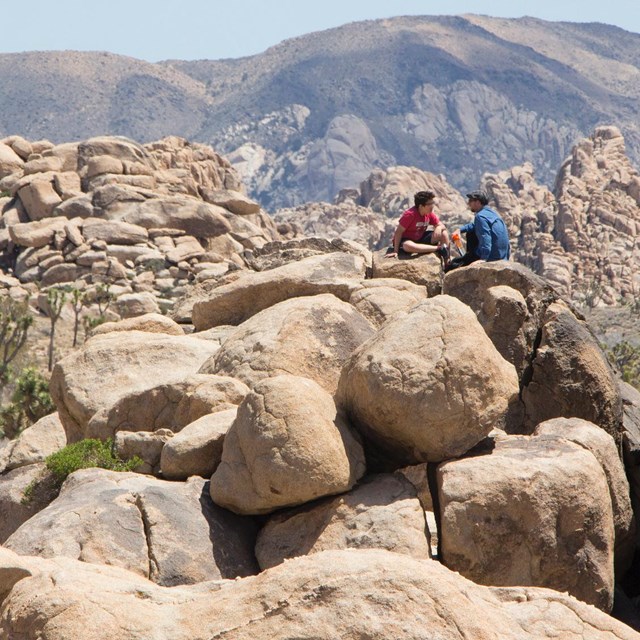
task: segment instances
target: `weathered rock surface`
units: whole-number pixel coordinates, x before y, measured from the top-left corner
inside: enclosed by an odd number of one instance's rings
[[[346,421],[337,411],[331,396],[316,383],[304,378],[288,375],[279,375],[257,383],[238,408],[238,415],[225,437],[221,462],[211,479],[211,496],[216,503],[238,513],[247,514],[267,513],[281,507],[298,505],[320,497],[348,491],[365,472],[364,454],[359,440],[352,434]]]
[[[439,461],[464,454],[504,420],[509,404],[515,400],[518,390],[517,378],[514,368],[501,357],[478,323],[472,311],[456,299],[446,296],[439,296],[419,304],[401,317],[389,321],[357,350],[343,369],[337,394],[338,402],[365,436],[395,455],[406,464],[424,461]]]
[[[195,373],[173,382],[159,384],[140,390],[125,391],[120,398],[94,415],[87,425],[87,432],[91,437],[108,438],[120,430],[137,431],[168,429],[176,433],[187,425],[201,417],[217,411],[221,411],[236,407],[249,391],[248,387],[239,380],[226,376],[199,374]],[[218,349],[215,342],[206,341],[206,347]]]
[[[412,307],[429,297],[426,288],[398,278],[380,278],[361,281],[361,287],[352,294],[348,301],[366,318],[378,329],[387,319],[407,311]]]
[[[555,303],[548,308],[542,323],[540,343],[535,353],[530,381],[523,389],[522,397],[525,408],[527,424],[532,427],[545,420],[557,417],[577,417],[595,423],[610,434],[618,444],[621,440],[622,418],[622,404],[617,381],[606,357],[586,323],[577,319],[573,313],[563,304]]]
[[[628,568],[633,557],[636,526],[630,498],[629,483],[614,439],[602,429],[590,422],[577,418],[556,418],[539,424],[534,431],[534,436],[544,435],[568,440],[580,445],[591,452],[603,468],[607,479],[612,506],[615,535],[616,578],[620,579]]]
[[[418,558],[430,558],[429,535],[423,511],[412,484],[399,474],[385,474],[367,478],[351,491],[336,498],[324,499],[312,505],[278,513],[272,516],[261,530],[256,543],[256,555],[261,568],[266,569],[281,563],[286,559],[332,549],[384,549]]]
[[[232,282],[215,288],[210,291],[206,300],[195,303],[193,307],[193,324],[199,332],[218,325],[238,325],[258,312],[291,298],[329,293],[346,302],[365,274],[365,265],[362,257],[341,253],[329,253],[311,257],[263,272],[247,272]]]
[[[397,278],[406,280],[426,287],[429,297],[432,297],[441,293],[441,286],[442,268],[440,259],[434,254],[421,255],[416,257],[396,258],[387,258],[385,249],[373,253],[372,272],[372,278]]]
[[[225,341],[218,352],[201,367],[200,373],[213,373],[236,377],[251,387],[262,379],[282,374],[291,374],[308,378],[318,383],[329,392],[335,391],[343,365],[355,349],[375,332],[373,326],[350,305],[329,294],[285,300],[256,314],[239,326]]]
[[[44,463],[40,462],[17,467],[0,475],[0,544],[4,544],[5,540],[19,527],[42,509],[52,500],[54,496],[45,491],[32,493],[31,499],[25,499],[28,488],[41,478],[44,470]]]
[[[112,472],[98,469],[77,471],[68,478],[58,498],[11,535],[5,543],[6,547],[21,554],[48,557],[62,556],[96,564],[122,567],[162,585],[190,584],[205,581],[253,574],[256,570],[253,548],[255,537],[255,525],[248,519],[244,519],[219,508],[210,502],[207,483],[202,479],[193,478],[186,483],[172,483],[136,474]]]
[[[237,409],[233,408],[205,415],[186,425],[181,431],[168,441],[162,449],[160,464],[161,471],[164,478],[172,480],[184,480],[195,474],[209,479],[217,468],[222,458],[223,445],[225,437],[237,416]]]
[[[163,384],[177,383],[194,374],[206,359],[219,348],[214,343],[183,336],[132,331],[109,333],[93,337],[79,350],[71,354],[56,364],[53,371],[50,385],[51,393],[59,412],[69,443],[87,436],[87,427],[94,415],[101,410],[107,411],[126,395],[147,390]]]
[[[164,333],[172,335],[184,335],[184,331],[179,324],[167,317],[157,313],[148,313],[136,317],[128,318],[122,320],[118,322],[106,322],[97,326],[92,332],[92,336],[117,331],[142,331],[152,333]]]
[[[41,462],[49,455],[64,447],[66,443],[66,435],[64,429],[57,413],[53,413],[40,419],[36,423],[19,433],[15,439],[9,441],[0,451],[0,474],[16,468]]]
[[[443,285],[443,292],[459,299],[473,309],[479,321],[502,356],[513,364],[521,377],[532,359],[535,346],[545,313],[550,304],[560,299],[559,293],[546,281],[521,265],[510,262],[501,261],[490,263],[473,264],[465,268],[453,270],[446,274]]]
[[[235,640],[273,637],[329,640],[340,637],[374,637],[384,640],[416,640],[428,634],[450,640],[464,636],[478,640],[534,640],[549,634],[565,638],[589,638],[593,640],[636,640],[639,635],[624,624],[567,595],[544,589],[528,588],[494,589],[476,585],[435,562],[377,550],[329,551],[290,561],[254,577],[222,583],[215,582],[166,588],[154,584],[118,567],[95,566],[66,558],[44,559],[21,557],[0,548],[0,567],[5,595],[0,629],[8,638],[20,633],[25,640],[65,640],[72,637],[89,637],[93,640],[155,638],[159,640],[206,640],[219,635]]]
[[[477,583],[495,586],[543,586],[566,592],[605,611],[610,611],[613,602],[614,556],[614,525],[609,487],[602,467],[593,454],[580,445],[553,437],[506,436],[495,440],[490,452],[443,463],[438,468],[438,490],[441,509],[440,547],[443,563]]]

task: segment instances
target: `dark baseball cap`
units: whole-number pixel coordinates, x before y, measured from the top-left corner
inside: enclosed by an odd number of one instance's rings
[[[466,194],[467,199],[479,200],[483,204],[487,204],[489,200],[487,195],[485,191],[481,190],[476,190]]]

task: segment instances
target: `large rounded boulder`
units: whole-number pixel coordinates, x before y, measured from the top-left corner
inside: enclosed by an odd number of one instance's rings
[[[269,512],[281,507],[298,505],[320,497],[344,492],[350,489],[365,472],[363,449],[337,410],[331,396],[313,381],[295,376],[284,375],[261,381],[239,406],[237,417],[225,438],[221,462],[211,479],[210,492],[214,502],[239,514],[257,514]]]
[[[463,454],[485,437],[492,428],[503,423],[510,404],[517,399],[518,381],[514,367],[502,358],[478,322],[472,310],[457,299],[439,295],[416,306],[404,315],[389,321],[357,350],[343,369],[337,393],[338,403],[345,410],[367,439],[382,446],[389,454],[405,463],[443,460]]]
[[[354,307],[331,294],[323,294],[286,300],[258,313],[240,325],[225,341],[219,351],[202,366],[199,373],[213,373],[235,377],[251,387],[262,379],[284,374],[296,375],[312,379],[331,393],[335,390],[342,367],[353,351],[375,332],[374,327]]]

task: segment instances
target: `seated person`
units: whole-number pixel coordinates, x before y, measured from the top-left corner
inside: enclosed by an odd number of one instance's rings
[[[498,213],[488,206],[488,197],[484,191],[474,191],[468,194],[468,207],[475,215],[473,221],[461,227],[458,233],[466,233],[467,243],[467,249],[464,256],[452,260],[446,267],[447,272],[461,266],[465,266],[479,260],[488,261],[508,260],[510,256],[510,247],[508,233],[506,225]]]
[[[449,240],[448,233],[444,225],[433,211],[435,203],[435,194],[429,191],[420,191],[414,195],[414,206],[403,212],[393,237],[393,251],[388,253],[386,257],[391,258],[403,254],[415,254],[436,253],[447,264],[449,256]]]

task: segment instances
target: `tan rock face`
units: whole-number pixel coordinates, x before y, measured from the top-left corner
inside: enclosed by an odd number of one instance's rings
[[[602,466],[607,479],[612,506],[615,535],[615,552],[616,576],[619,581],[628,568],[633,557],[634,539],[636,525],[631,505],[629,484],[614,439],[602,429],[590,422],[577,418],[558,418],[539,423],[534,432],[534,436],[545,436],[565,439],[580,445],[589,450]]]
[[[489,453],[443,463],[438,468],[438,489],[441,508],[440,548],[443,563],[479,584],[544,586],[573,595],[608,612],[613,604],[613,574],[614,524],[609,489],[603,469],[591,452],[572,442],[525,436],[508,436],[497,440]]]
[[[330,395],[311,380],[288,375],[282,375],[267,379],[255,385],[254,389],[239,406],[237,417],[225,438],[221,462],[211,479],[211,495],[215,503],[242,514],[267,513],[283,506],[294,506],[324,496],[344,492],[352,487],[365,471],[364,454],[361,445],[337,410]]]
[[[587,306],[617,304],[620,297],[632,301],[638,289],[638,255],[634,248],[640,225],[640,214],[638,209],[640,176],[626,155],[624,138],[615,126],[597,127],[592,136],[578,141],[558,171],[553,193],[535,181],[530,163],[484,178],[486,187],[509,226],[515,258],[554,284],[563,295]]]
[[[158,430],[167,428],[176,433],[202,416],[236,407],[244,398],[249,391],[248,387],[238,380],[226,376],[194,374],[175,381],[152,386],[151,380],[149,387],[139,390],[123,390],[122,395],[111,404],[95,414],[87,425],[87,436],[104,439],[110,437],[120,430],[133,431]],[[218,345],[212,341],[202,341],[204,350],[218,350]]]
[[[172,480],[183,480],[195,474],[209,479],[217,468],[222,458],[223,445],[226,435],[237,416],[237,409],[233,408],[205,415],[187,425],[177,434],[169,440],[162,449],[160,464],[161,471],[164,478]]]
[[[361,287],[350,296],[349,301],[356,309],[378,329],[387,319],[407,311],[412,307],[426,299],[428,295],[426,288],[398,278],[379,278],[375,279],[362,281]]]
[[[374,333],[372,325],[350,305],[339,300],[330,293],[316,296],[297,298],[281,302],[255,315],[238,327],[225,341],[217,354],[202,366],[200,373],[214,373],[236,377],[251,387],[260,380],[280,374],[291,374],[306,377],[317,382],[330,393],[336,389],[342,366],[357,347]]]
[[[389,321],[357,350],[343,369],[337,393],[338,402],[363,433],[405,463],[442,460],[463,454],[503,421],[509,405],[517,397],[518,385],[514,368],[499,355],[468,307],[448,296],[439,296],[419,304],[401,317]]]
[[[311,506],[283,512],[273,515],[261,530],[256,543],[256,555],[261,568],[266,569],[281,563],[286,559],[332,549],[383,549],[420,558],[430,558],[429,534],[425,521],[425,516],[412,484],[399,474],[386,474],[371,477],[347,493],[335,498],[323,500]]]
[[[559,293],[551,287],[549,283],[529,270],[515,263],[502,261],[493,263],[473,264],[468,267],[454,270],[446,274],[443,286],[444,293],[456,297],[473,309],[480,323],[503,357],[513,364],[521,378],[533,355],[534,347],[547,307],[560,298]]]
[[[493,589],[476,585],[430,560],[420,560],[384,551],[329,551],[290,561],[257,576],[234,581],[168,588],[157,585],[117,567],[100,567],[64,558],[52,560],[22,557],[0,548],[0,565],[7,594],[0,627],[7,638],[20,632],[25,639],[65,640],[72,637],[87,637],[87,629],[91,629],[91,640],[156,638],[160,640],[206,640],[219,635],[234,640],[289,638],[328,640],[341,637],[374,637],[380,640],[418,640],[427,634],[447,640],[465,637],[477,640],[537,640],[547,634],[568,638],[588,637],[594,640],[635,640],[639,635],[624,624],[567,595],[536,588]]]
[[[442,271],[440,259],[434,254],[430,254],[406,259],[386,258],[386,249],[373,253],[372,272],[372,278],[395,278],[404,279],[419,285],[425,286],[430,298],[441,293],[441,285]]]
[[[531,379],[522,392],[528,423],[532,427],[545,420],[557,417],[577,417],[593,422],[605,430],[619,443],[621,438],[622,406],[618,385],[610,365],[595,338],[585,323],[580,321],[563,305],[555,304],[550,306],[543,321],[540,344],[536,351],[533,362]]]
[[[244,520],[217,507],[209,501],[205,480],[195,478],[186,483],[172,483],[132,473],[119,473],[96,469],[76,471],[66,482],[58,498],[19,529],[6,542],[4,546],[22,554],[46,557],[62,556],[102,565],[109,564],[122,567],[162,585],[190,584],[219,578],[252,575],[256,569],[253,553],[255,526],[249,519]],[[119,522],[119,527],[113,527],[112,522]]]
[[[229,284],[224,284],[209,291],[205,300],[197,301],[193,307],[193,324],[199,332],[218,325],[238,325],[258,312],[290,298],[330,293],[343,300],[348,300],[351,293],[359,284],[365,273],[364,261],[361,257],[343,253],[330,253],[310,257],[262,272],[246,272]]]
[[[185,336],[174,336],[133,331],[109,333],[92,338],[81,348],[57,363],[52,374],[50,386],[52,396],[60,414],[69,442],[75,441],[88,436],[87,427],[94,414],[101,410],[108,410],[123,397],[134,392],[141,392],[165,384],[176,383],[195,373],[209,355],[217,350],[217,345]]]
[[[57,413],[53,413],[40,419],[36,423],[22,431],[17,437],[6,444],[0,451],[0,474],[16,468],[41,462],[49,455],[64,447],[66,443],[66,435],[61,422]]]

